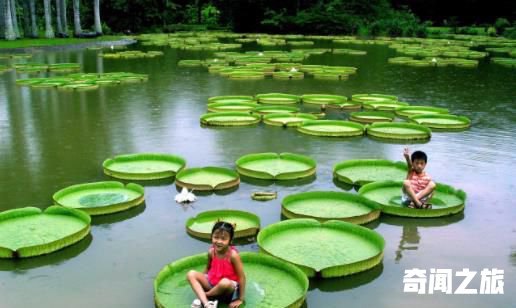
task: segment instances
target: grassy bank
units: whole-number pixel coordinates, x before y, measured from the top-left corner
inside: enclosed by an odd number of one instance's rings
[[[54,46],[71,45],[85,43],[112,41],[120,40],[126,38],[125,36],[102,36],[95,38],[60,38],[48,39],[44,38],[30,39],[19,39],[12,41],[6,41],[4,40],[0,41],[0,49],[26,48],[35,47]]]

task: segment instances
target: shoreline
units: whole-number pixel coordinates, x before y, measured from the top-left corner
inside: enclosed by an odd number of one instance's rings
[[[112,46],[130,45],[136,43],[137,41],[133,39],[119,39],[121,40],[105,41],[92,41],[80,43],[68,44],[59,45],[39,46],[28,47],[10,48],[0,48],[0,54],[5,53],[16,53],[20,52],[25,53],[29,53],[35,51],[51,51],[62,50],[77,49],[81,49],[85,47],[96,46],[107,46],[114,45]]]

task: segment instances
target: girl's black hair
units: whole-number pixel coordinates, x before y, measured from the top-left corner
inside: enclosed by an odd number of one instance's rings
[[[234,226],[230,223],[222,221],[219,221],[215,223],[212,229],[211,235],[213,238],[213,234],[217,231],[225,231],[229,233],[230,237],[230,242],[233,238],[234,234]]]

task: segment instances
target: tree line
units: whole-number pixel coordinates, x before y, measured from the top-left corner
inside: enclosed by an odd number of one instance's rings
[[[492,24],[497,17],[503,17],[512,24],[516,11],[512,1],[500,0],[456,0],[461,5],[451,5],[448,0],[258,0],[114,0],[107,1],[93,0],[72,0],[71,6],[68,0],[0,0],[0,35],[7,39],[38,36],[40,29],[44,29],[45,37],[64,36],[68,34],[68,15],[73,14],[73,35],[78,36],[92,34],[111,33],[171,32],[179,30],[206,29],[225,29],[241,32],[372,35],[407,36],[425,36],[427,27],[431,24],[453,26],[477,24]],[[93,32],[85,33],[81,28],[81,24],[94,25]],[[103,18],[101,23],[100,10]]]
[[[70,10],[73,16],[73,35],[76,37],[88,37],[102,35],[103,32],[100,17],[100,0],[88,1],[93,8],[94,32],[84,32],[81,26],[81,0],[72,0],[71,9],[67,0],[57,0],[53,1],[49,0],[38,1],[32,0],[0,0],[0,32],[0,36],[7,40],[14,40],[21,37],[30,38],[38,38],[40,35],[40,27],[44,28],[44,38],[65,37],[69,36],[68,24],[69,20],[68,15]]]

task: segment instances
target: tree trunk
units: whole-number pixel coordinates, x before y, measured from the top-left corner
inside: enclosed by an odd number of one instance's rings
[[[27,0],[22,0],[23,16],[23,36],[26,37],[30,37],[31,29],[30,10],[29,1]]]
[[[95,31],[98,35],[102,35],[102,29],[100,15],[100,0],[94,0],[94,17]]]
[[[12,18],[9,0],[4,0],[3,3],[3,8],[2,6],[4,21],[4,38],[7,40],[14,40],[16,39],[16,35],[14,31],[12,20]]]
[[[74,36],[79,36],[82,32],[80,21],[80,0],[73,0],[73,4],[74,22]]]
[[[16,1],[14,0],[10,0],[9,2],[10,4],[12,19],[13,28],[17,39],[21,37],[20,34],[18,24],[17,14],[16,5]]]
[[[39,36],[37,24],[37,18],[36,11],[35,0],[30,0],[30,5],[31,23],[31,35],[33,38],[37,38]]]
[[[62,37],[61,36],[63,33],[62,23],[61,16],[61,9],[60,0],[56,0],[55,2],[56,14],[56,20],[58,37]]]
[[[68,36],[68,32],[67,13],[67,0],[59,0],[60,4],[60,10],[61,14],[60,19],[61,17],[61,23],[63,28],[63,32]]]
[[[48,38],[54,38],[54,32],[52,26],[51,15],[50,11],[51,9],[50,4],[50,0],[44,0],[44,4],[45,24],[45,37]]]

